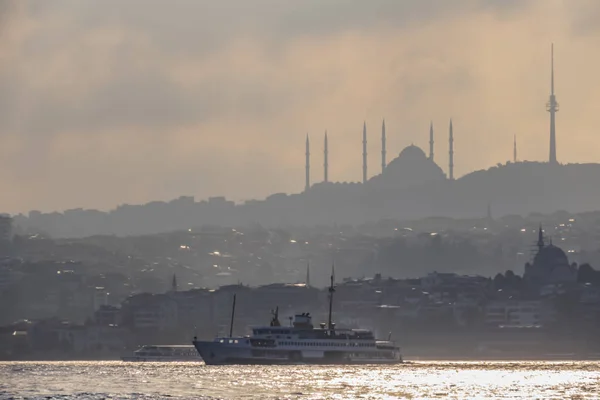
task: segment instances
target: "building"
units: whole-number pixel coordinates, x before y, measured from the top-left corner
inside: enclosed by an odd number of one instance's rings
[[[577,264],[569,264],[569,261],[564,251],[551,243],[547,244],[540,225],[538,233],[538,240],[537,244],[538,250],[534,258],[533,263],[526,263],[525,268],[524,279],[535,285],[546,285],[575,283],[577,280]]]
[[[541,327],[545,321],[545,314],[543,304],[540,300],[528,301],[508,300],[506,301],[494,301],[487,304],[484,313],[484,322],[486,326],[493,327]]]
[[[0,215],[0,242],[9,242],[12,238],[12,232],[13,234],[12,225],[12,219],[10,216],[4,215]]]
[[[115,325],[119,325],[120,321],[120,308],[114,306],[106,305],[102,305],[94,312],[94,320],[95,324],[102,326]]]

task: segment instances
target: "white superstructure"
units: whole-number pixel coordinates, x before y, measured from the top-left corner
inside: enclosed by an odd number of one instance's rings
[[[325,364],[376,363],[397,363],[402,362],[400,350],[391,340],[376,340],[370,330],[348,329],[339,329],[313,328],[309,314],[296,315],[293,326],[289,327],[283,327],[276,324],[265,327],[254,327],[252,336],[240,337],[227,337],[217,338],[211,342],[193,341],[196,347],[204,360],[207,364],[225,364],[246,363],[250,364],[305,363]]]
[[[193,345],[144,345],[138,349],[130,356],[121,357],[123,361],[149,361],[154,362],[177,361],[201,361],[201,358]]]

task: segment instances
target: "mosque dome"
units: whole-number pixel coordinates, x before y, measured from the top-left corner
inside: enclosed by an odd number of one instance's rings
[[[428,158],[422,149],[414,145],[410,145],[402,150],[399,155],[388,164],[382,174],[375,180],[384,182],[385,185],[393,187],[418,185],[445,180],[445,175],[441,168],[432,160]]]
[[[564,251],[558,247],[551,244],[541,248],[534,258],[534,265],[541,269],[551,272],[557,267],[568,267],[569,263],[568,258]]]
[[[564,251],[558,247],[551,244],[544,246],[542,232],[540,227],[539,236],[539,250],[535,257],[532,265],[526,265],[524,277],[531,281],[543,284],[549,284],[571,282],[575,282],[577,278],[577,267],[569,264],[568,258]]]
[[[411,144],[411,145],[405,148],[400,152],[399,157],[399,158],[408,159],[418,160],[421,159],[427,159],[427,157],[424,151],[420,148],[416,146]]]

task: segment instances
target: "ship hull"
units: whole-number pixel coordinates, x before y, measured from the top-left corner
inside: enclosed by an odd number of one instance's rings
[[[199,357],[183,357],[179,358],[165,357],[151,357],[129,356],[124,356],[120,359],[125,362],[199,362],[203,360]]]
[[[305,364],[328,365],[375,364],[399,364],[404,362],[398,351],[390,352],[388,358],[371,356],[367,353],[359,354],[342,350],[326,351],[305,351],[289,349],[256,349],[251,347],[233,346],[217,342],[199,341],[192,342],[207,365],[230,365],[234,364],[247,365],[301,365]]]

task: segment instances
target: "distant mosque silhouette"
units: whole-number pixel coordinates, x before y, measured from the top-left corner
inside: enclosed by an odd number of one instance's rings
[[[399,182],[398,178],[410,185],[445,180],[454,181],[454,146],[453,123],[451,118],[449,124],[448,139],[449,159],[447,176],[443,171],[434,161],[434,135],[433,122],[430,122],[429,139],[429,153],[428,157],[422,149],[412,144],[401,151],[398,156],[388,164],[386,159],[387,155],[386,142],[386,126],[384,117],[382,124],[381,135],[381,174],[368,178],[367,159],[367,126],[365,120],[363,124],[362,137],[362,183],[366,184],[371,180],[376,181],[381,180]],[[550,143],[548,164],[558,165],[556,139],[556,113],[559,109],[559,105],[556,99],[554,87],[554,52],[552,43],[551,50],[550,98],[546,105],[546,109],[550,114]],[[310,171],[310,139],[307,133],[305,147],[305,192],[311,188]],[[328,142],[327,130],[325,131],[324,140],[324,168],[323,183],[329,183]],[[518,163],[516,134],[513,138],[513,162]]]
[[[454,180],[453,161],[454,152],[453,145],[453,124],[451,119],[449,125],[449,154],[448,177],[434,161],[434,137],[433,122],[430,123],[429,138],[429,156],[422,149],[412,144],[403,149],[396,158],[389,163],[385,160],[387,156],[386,141],[386,125],[384,119],[382,123],[381,140],[381,174],[368,178],[367,160],[367,131],[366,120],[363,124],[362,139],[362,162],[362,183],[365,184],[372,180],[384,179],[398,182],[398,178],[409,184],[413,184],[444,180]],[[307,133],[305,147],[305,190],[309,190],[311,186],[310,173],[311,169],[310,160],[310,138]],[[324,162],[323,183],[329,183],[328,142],[327,130],[325,131],[324,140]]]
[[[544,285],[570,283],[576,282],[578,265],[574,263],[570,264],[567,256],[562,249],[554,245],[551,240],[547,243],[541,224],[538,231],[537,251],[532,263],[525,263],[524,279],[533,282]]]

